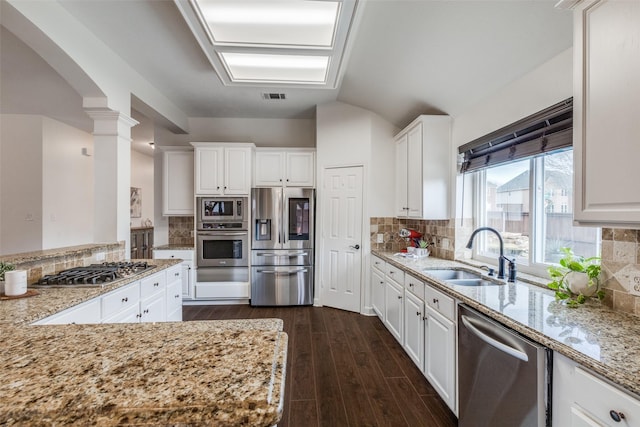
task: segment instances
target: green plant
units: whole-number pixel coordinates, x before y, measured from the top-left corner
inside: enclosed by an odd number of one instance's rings
[[[4,281],[5,277],[5,272],[15,270],[15,266],[14,265],[10,263],[0,262],[0,281]]]
[[[418,245],[421,249],[422,248],[426,249],[428,246],[433,245],[433,243],[429,243],[426,241],[421,239],[420,241],[419,239]]]
[[[556,300],[561,300],[566,302],[567,306],[574,308],[585,303],[588,297],[581,293],[576,294],[571,289],[567,277],[574,272],[587,274],[589,287],[596,286],[595,296],[601,301],[604,297],[604,291],[598,288],[599,276],[601,272],[600,257],[594,257],[586,258],[574,254],[570,248],[564,247],[559,250],[565,255],[559,261],[559,265],[550,266],[547,270],[552,280],[547,286],[551,289],[555,291]]]

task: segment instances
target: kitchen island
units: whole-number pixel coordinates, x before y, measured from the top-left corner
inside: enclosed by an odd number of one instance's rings
[[[39,289],[40,295],[23,299],[0,301],[0,333],[3,337],[0,352],[0,425],[159,425],[274,426],[281,418],[288,336],[283,331],[282,319],[272,319],[153,323],[58,325],[35,326],[33,322],[127,284],[131,280],[123,280],[96,288]],[[167,268],[180,261],[153,260],[159,266],[148,274]]]

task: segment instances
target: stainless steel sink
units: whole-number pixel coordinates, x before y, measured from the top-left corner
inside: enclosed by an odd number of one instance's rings
[[[452,285],[465,286],[486,286],[503,285],[504,283],[483,278],[481,274],[469,271],[457,269],[424,269],[423,272],[437,279]]]
[[[461,286],[487,286],[504,285],[504,282],[496,282],[480,278],[474,279],[468,279],[448,280],[444,281],[449,284]]]
[[[423,272],[440,280],[447,281],[451,280],[470,279],[480,279],[481,275],[476,273],[463,270],[445,269],[424,269]]]

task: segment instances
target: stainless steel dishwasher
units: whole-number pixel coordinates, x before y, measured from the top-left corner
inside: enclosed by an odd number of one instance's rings
[[[458,311],[459,427],[542,427],[551,425],[550,402],[550,383],[552,352],[545,347],[531,341],[471,308],[461,304]]]

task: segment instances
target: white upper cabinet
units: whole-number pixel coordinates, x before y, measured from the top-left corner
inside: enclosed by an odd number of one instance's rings
[[[249,195],[251,188],[251,181],[253,144],[239,144],[191,143],[195,148],[195,194],[200,195]]]
[[[176,215],[194,215],[194,154],[192,150],[186,151],[171,150],[163,152],[163,215],[167,216]]]
[[[451,148],[450,136],[451,120],[449,116],[430,116],[424,115],[419,117],[396,136],[396,216],[423,219],[449,219],[450,172],[451,164],[450,152]]]
[[[270,187],[274,186],[305,187],[313,188],[315,184],[315,151],[311,149],[290,149],[286,150],[280,149],[263,148],[263,149],[258,148],[255,152],[255,158],[254,183],[256,187]]]
[[[640,116],[637,109],[640,104],[640,17],[640,1],[587,0],[578,4],[574,12],[574,124],[573,129],[575,188],[574,220],[586,225],[640,225],[640,193],[637,189],[637,184],[640,180],[640,170],[637,166],[637,159],[640,152]]]

